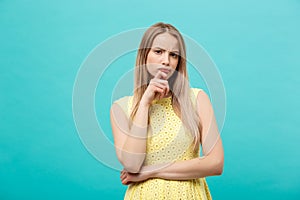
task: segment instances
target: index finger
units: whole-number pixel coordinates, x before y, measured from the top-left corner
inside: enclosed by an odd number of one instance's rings
[[[162,79],[160,78],[166,79],[167,75],[167,74],[159,70],[158,71],[155,76],[154,78],[157,78]]]

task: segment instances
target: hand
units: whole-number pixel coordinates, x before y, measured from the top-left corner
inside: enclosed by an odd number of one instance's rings
[[[127,185],[128,185],[133,182],[139,182],[144,181],[150,178],[150,173],[145,172],[141,173],[132,173],[125,171],[127,170],[122,170],[121,173],[120,177],[122,184]]]
[[[168,75],[165,73],[159,70],[154,77],[154,78],[151,79],[149,84],[147,88],[142,97],[141,102],[148,105],[151,104],[152,101],[157,98],[160,99],[167,95],[169,92],[169,85],[167,80],[166,80]]]

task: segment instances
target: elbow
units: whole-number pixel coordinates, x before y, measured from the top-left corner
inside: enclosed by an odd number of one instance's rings
[[[218,167],[215,172],[215,175],[218,176],[222,175],[223,171],[223,165],[222,167]]]
[[[124,164],[126,163],[123,163],[124,168],[127,172],[134,173],[139,173],[141,169],[142,165],[135,165],[128,163]]]
[[[142,167],[143,163],[144,160],[128,160],[124,162],[122,162],[122,164],[123,166],[126,171],[132,173],[139,173]]]
[[[220,160],[216,160],[214,165],[214,169],[213,172],[215,176],[217,176],[222,175],[224,166],[224,162],[223,159],[218,159]]]
[[[224,163],[224,159],[222,158],[223,159],[219,158],[221,159],[213,159],[212,162],[212,167],[211,165],[212,169],[211,172],[212,174],[210,175],[214,176],[218,176],[222,175],[223,171]]]
[[[133,156],[135,157],[130,157],[119,159],[119,160],[123,166],[126,171],[132,173],[139,173],[143,165],[144,159],[145,159],[145,155],[141,154],[143,155]]]

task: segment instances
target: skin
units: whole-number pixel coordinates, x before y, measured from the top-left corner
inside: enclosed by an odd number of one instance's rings
[[[222,174],[224,162],[224,153],[221,138],[217,137],[214,141],[213,145],[203,145],[203,152],[205,156],[184,161],[175,162],[163,167],[158,165],[135,167],[122,170],[120,177],[122,184],[128,185],[133,182],[137,182],[144,181],[150,178],[159,178],[173,180],[187,180],[209,176],[220,175]],[[153,77],[143,95],[134,120],[134,123],[141,127],[146,127],[148,122],[145,113],[148,113],[151,103],[154,99],[158,99],[166,97],[170,95],[168,81],[168,79],[172,74],[176,68],[178,63],[178,42],[176,38],[168,33],[164,33],[157,36],[154,40],[151,49],[148,54],[147,61],[147,69]],[[212,106],[208,96],[204,91],[200,91],[197,96],[197,108],[203,128],[202,139],[205,142],[208,137],[219,135],[219,134]],[[131,152],[135,154],[140,153],[141,157],[136,159],[141,165],[146,155],[146,139],[137,139],[124,134],[115,127],[114,119],[111,119],[115,143],[116,146],[120,147],[127,152]],[[132,157],[118,156],[122,163],[135,163],[127,161]]]
[[[141,103],[150,104],[155,98],[155,93],[160,93],[159,99],[166,97],[170,95],[169,89],[169,85],[167,80],[174,72],[178,64],[179,58],[178,56],[179,52],[179,48],[177,39],[169,33],[165,33],[157,35],[153,42],[152,46],[147,56],[147,69],[150,74],[154,77],[151,81],[143,96]]]
[[[206,145],[203,145],[203,150],[204,156],[196,158],[189,160],[174,162],[167,166],[161,166],[157,165],[147,166],[142,167],[139,173],[131,173],[123,170],[120,177],[122,184],[127,185],[133,182],[137,182],[144,181],[150,178],[159,178],[171,180],[187,180],[211,176],[221,175],[223,171],[224,161],[224,154],[221,137],[218,137],[212,147],[206,147]],[[214,115],[213,109],[210,101],[208,96],[204,91],[200,91],[197,96],[197,110],[199,113],[202,123],[203,128],[202,141],[206,141],[205,139],[211,135],[219,135],[216,121]]]
[[[156,37],[153,42],[152,47],[147,56],[147,69],[153,77],[143,95],[140,102],[135,116],[133,120],[133,125],[130,130],[128,126],[127,127],[128,122],[118,105],[113,104],[111,111],[111,122],[117,156],[127,172],[135,173],[140,172],[146,153],[147,132],[148,120],[148,115],[144,114],[149,112],[149,108],[153,100],[166,97],[170,95],[169,86],[167,79],[172,75],[177,66],[179,58],[175,52],[178,52],[178,42],[176,38],[168,33],[163,33]]]

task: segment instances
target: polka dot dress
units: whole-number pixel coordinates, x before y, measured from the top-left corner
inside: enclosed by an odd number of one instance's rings
[[[192,159],[198,157],[199,152],[193,152],[193,139],[189,131],[185,130],[180,118],[176,115],[172,106],[172,97],[167,97],[153,102],[149,110],[150,117],[149,122],[147,145],[147,154],[143,165],[152,165]],[[210,192],[205,178],[181,181],[171,180],[166,180],[158,178],[152,178],[143,182],[133,183],[128,186],[124,200],[161,200],[165,199],[176,200],[211,200]],[[129,117],[133,96],[126,96],[117,101]],[[200,89],[195,88],[191,88],[191,99],[195,107],[196,97]]]

